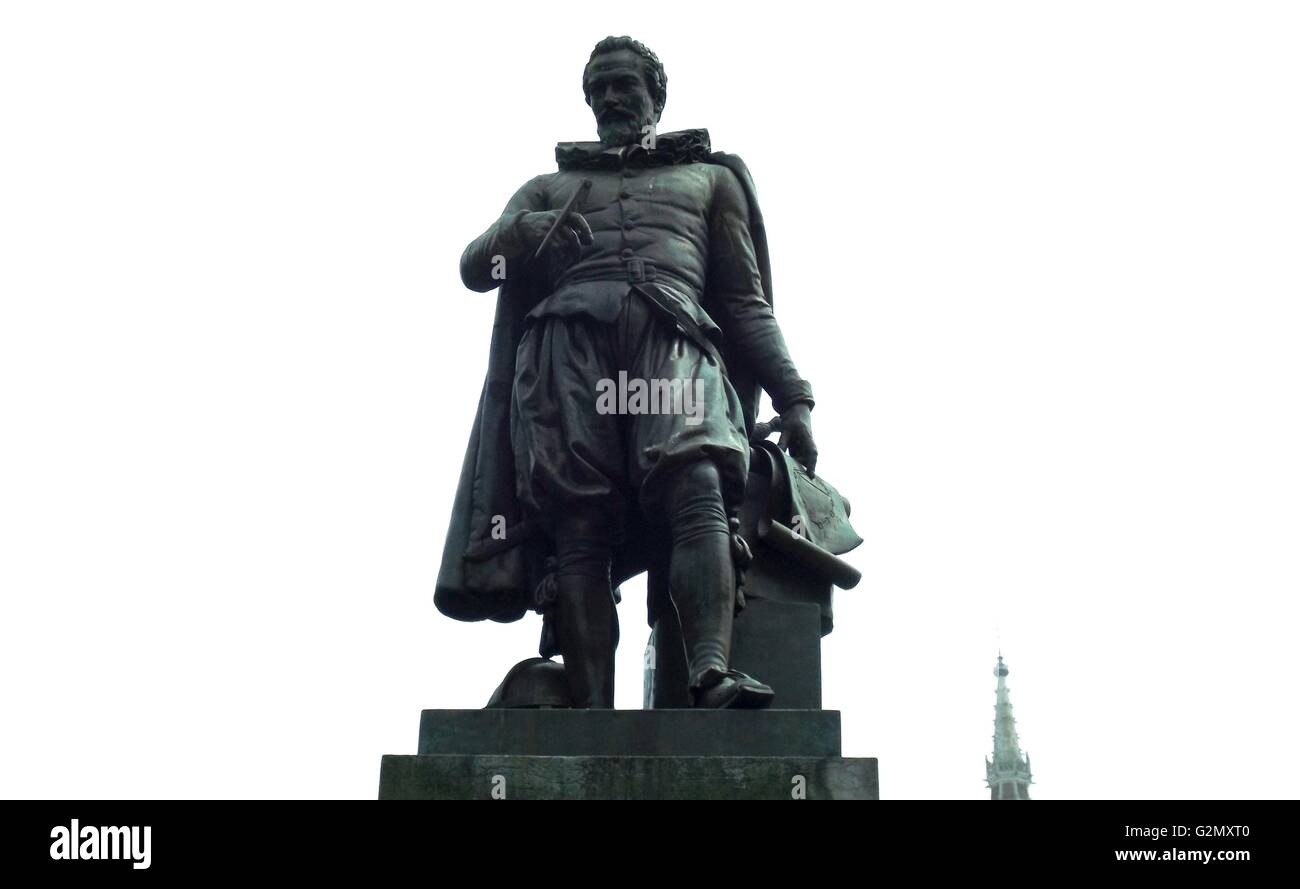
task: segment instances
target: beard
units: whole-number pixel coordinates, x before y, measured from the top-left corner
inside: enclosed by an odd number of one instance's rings
[[[598,137],[603,144],[613,146],[629,145],[639,141],[643,135],[642,129],[648,122],[642,122],[629,117],[611,116],[597,122]]]

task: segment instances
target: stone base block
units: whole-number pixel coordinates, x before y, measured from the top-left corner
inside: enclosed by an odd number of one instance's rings
[[[441,755],[387,755],[382,758],[379,799],[600,799],[691,800],[718,799],[879,799],[877,759],[805,756],[546,756],[445,754]]]
[[[833,710],[586,710],[554,709],[485,709],[481,710],[426,710],[421,713],[418,754],[429,755],[613,756],[784,756],[831,757],[841,755],[841,713]]]

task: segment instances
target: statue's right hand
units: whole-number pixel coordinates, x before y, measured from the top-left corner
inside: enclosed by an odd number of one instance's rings
[[[570,209],[565,215],[563,221],[555,230],[546,246],[545,254],[561,258],[570,264],[579,257],[583,247],[594,243],[594,238],[589,224],[579,212]],[[522,214],[516,223],[518,236],[529,258],[535,253],[545,237],[561,214],[560,210],[533,211]]]

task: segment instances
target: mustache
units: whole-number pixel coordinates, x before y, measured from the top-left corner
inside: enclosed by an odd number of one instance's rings
[[[598,121],[603,123],[620,120],[633,120],[635,116],[631,111],[620,107],[603,110],[598,116]]]

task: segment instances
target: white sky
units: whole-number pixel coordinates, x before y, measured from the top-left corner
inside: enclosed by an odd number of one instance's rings
[[[797,364],[816,387],[820,471],[854,501],[862,585],[837,597],[837,631],[825,641],[826,706],[843,710],[845,755],[877,756],[887,798],[984,798],[999,638],[1039,797],[1297,797],[1296,661],[1300,335],[1300,141],[1298,12],[1286,3],[610,4],[606,5],[226,2],[5,4],[0,13],[0,765],[2,797],[374,797],[381,753],[413,753],[421,708],[480,707],[509,665],[534,653],[539,620],[470,626],[439,616],[430,602],[450,501],[484,368],[493,300],[460,287],[457,257],[526,178],[552,168],[555,141],[594,137],[579,78],[592,43],[609,33],[635,35],[661,54],[670,80],[662,131],[699,126],[750,163],[769,224],[779,314]],[[641,586],[625,590],[618,704],[639,707],[644,608]]]

